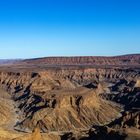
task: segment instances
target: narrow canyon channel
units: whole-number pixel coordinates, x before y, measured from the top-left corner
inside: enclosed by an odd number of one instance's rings
[[[8,92],[7,93],[4,89],[0,88],[0,127],[5,129],[8,130],[13,130],[15,125],[18,121],[18,108],[17,110],[16,105],[15,103],[11,98],[11,97]]]

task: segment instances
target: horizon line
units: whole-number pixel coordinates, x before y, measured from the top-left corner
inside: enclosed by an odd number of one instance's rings
[[[36,57],[22,58],[0,58],[0,60],[6,61],[11,60],[25,60],[36,59],[51,58],[64,58],[79,57],[116,57],[123,56],[136,55],[140,55],[140,53],[131,53],[133,54],[128,54],[114,55],[75,55],[71,56],[73,55],[68,56],[66,55],[67,56],[63,55],[62,56],[60,55],[56,56],[58,55],[54,56],[53,55],[51,56],[42,56]]]

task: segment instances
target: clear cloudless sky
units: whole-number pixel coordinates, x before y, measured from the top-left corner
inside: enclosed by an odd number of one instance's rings
[[[28,58],[50,56],[84,56],[91,55],[89,56],[100,55],[109,56],[126,54],[135,53],[140,53],[140,0],[0,0],[0,59],[7,58],[5,59],[14,58]]]

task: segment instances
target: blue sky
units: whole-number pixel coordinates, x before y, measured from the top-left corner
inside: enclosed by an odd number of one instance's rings
[[[108,56],[125,54],[134,53],[140,53],[140,0],[5,0],[0,2],[0,58],[30,58],[34,57],[55,56],[72,56],[103,55]]]

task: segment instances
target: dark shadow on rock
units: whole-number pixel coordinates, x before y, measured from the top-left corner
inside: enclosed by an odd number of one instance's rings
[[[77,140],[73,137],[73,133],[71,132],[69,133],[67,133],[62,136],[61,135],[61,140]]]
[[[94,131],[89,131],[89,137],[82,138],[79,140],[125,140],[126,136],[125,134],[119,134],[119,132],[117,132],[113,131],[113,130],[109,132],[107,127],[96,127],[96,130]]]
[[[94,89],[97,88],[97,85],[93,84],[94,83],[90,83],[86,85],[83,86],[90,89]]]

